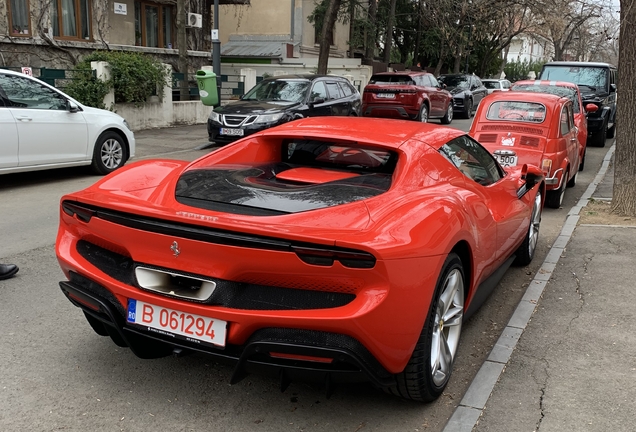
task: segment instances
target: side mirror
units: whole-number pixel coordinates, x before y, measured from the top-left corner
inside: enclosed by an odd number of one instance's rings
[[[610,84],[610,93],[615,92],[617,91],[617,87],[616,84]]]
[[[79,112],[80,111],[80,107],[74,102],[69,100],[68,103],[68,108],[71,113]]]
[[[538,168],[534,166],[529,166],[526,164],[524,164],[521,171],[521,179],[525,186],[525,190],[527,191],[531,189],[543,179],[544,175],[542,171]]]
[[[324,103],[325,101],[325,99],[323,98],[317,98],[313,100],[309,103],[311,107],[312,106]]]
[[[594,104],[590,103],[589,102],[586,106],[585,104],[585,111],[589,113],[593,113],[597,111],[598,111],[598,106]]]

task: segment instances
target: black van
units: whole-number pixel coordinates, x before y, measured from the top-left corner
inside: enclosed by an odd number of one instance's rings
[[[590,103],[596,104],[599,108],[595,113],[588,113],[588,144],[592,146],[604,147],[606,138],[614,138],[616,126],[617,69],[612,64],[596,62],[578,62],[560,61],[546,63],[542,69],[539,79],[544,80],[573,82],[579,86],[582,100],[584,106]]]

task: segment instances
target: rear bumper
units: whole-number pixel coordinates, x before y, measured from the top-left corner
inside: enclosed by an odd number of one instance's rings
[[[403,106],[374,105],[363,105],[363,116],[368,117],[394,118],[412,120],[417,118],[419,114],[419,110],[415,110],[407,109]]]
[[[258,330],[242,345],[228,345],[222,349],[204,346],[151,331],[139,326],[126,323],[124,308],[112,293],[103,286],[71,271],[69,281],[60,282],[61,290],[73,304],[83,310],[89,323],[97,333],[104,336],[109,335],[117,345],[130,348],[139,358],[154,358],[191,351],[202,352],[235,364],[231,382],[236,383],[250,373],[256,373],[274,376],[289,380],[300,379],[305,381],[336,382],[357,382],[370,381],[380,386],[390,386],[394,379],[361,343],[348,335],[318,331],[284,328],[263,328]]]

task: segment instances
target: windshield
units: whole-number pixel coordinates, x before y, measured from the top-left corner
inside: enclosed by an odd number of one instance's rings
[[[469,88],[469,83],[467,77],[463,76],[456,76],[450,75],[448,76],[440,76],[438,80],[439,81],[449,87],[465,88]]]
[[[271,101],[300,102],[305,100],[310,86],[310,82],[306,80],[284,80],[272,80],[262,81],[252,88],[241,100]]]
[[[563,81],[572,82],[580,86],[585,86],[593,90],[607,90],[607,77],[608,69],[600,67],[561,66],[544,66],[540,79],[544,80]]]
[[[578,97],[578,93],[572,88],[553,85],[518,84],[514,84],[511,90],[518,91],[553,94],[559,96],[568,98],[572,101],[574,109],[574,113],[580,113]]]

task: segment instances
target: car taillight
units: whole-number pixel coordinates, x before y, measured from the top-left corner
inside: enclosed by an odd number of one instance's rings
[[[552,164],[552,160],[550,159],[544,159],[542,162],[542,170],[546,176],[547,177],[549,176]]]
[[[62,208],[64,212],[70,216],[76,216],[80,220],[87,223],[89,222],[91,218],[95,215],[94,211],[81,206],[79,206],[67,201],[62,203]]]
[[[293,250],[302,261],[314,265],[329,266],[333,265],[334,261],[339,261],[344,267],[355,268],[374,268],[376,260],[374,256],[368,253],[360,251],[348,251],[340,250],[322,249],[307,247],[292,246]]]

